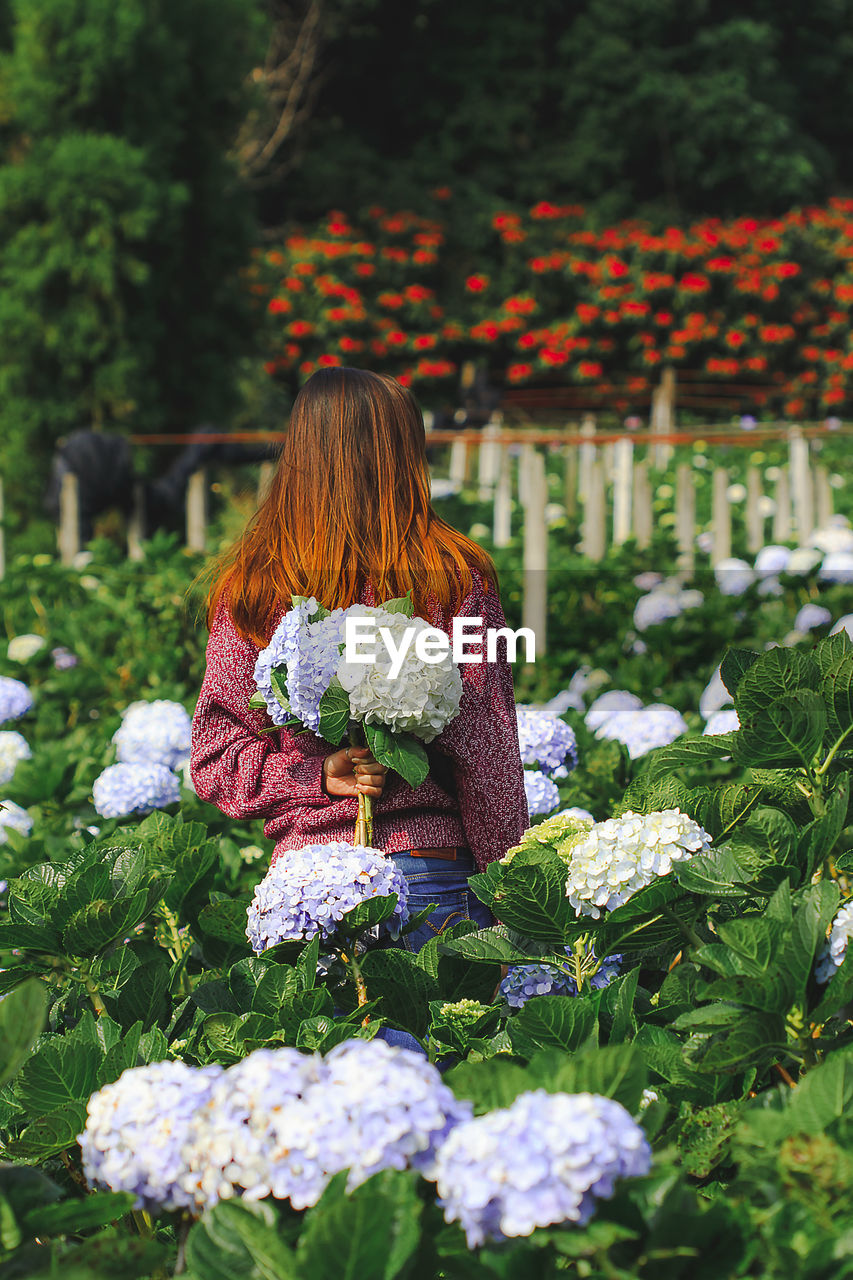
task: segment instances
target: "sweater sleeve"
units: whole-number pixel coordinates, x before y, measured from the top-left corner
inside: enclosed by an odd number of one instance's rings
[[[529,822],[518,738],[512,671],[503,641],[497,643],[496,661],[488,663],[479,625],[474,629],[477,639],[467,638],[466,653],[480,655],[483,661],[460,664],[463,687],[459,713],[435,741],[434,746],[452,758],[460,809],[466,838],[479,868],[504,856],[508,849],[518,843]],[[473,588],[458,610],[457,618],[482,618],[482,635],[488,629],[507,626],[496,587],[486,592],[477,574]]]
[[[280,816],[297,807],[329,805],[330,801],[321,789],[322,765],[329,746],[310,732],[296,736],[284,729],[262,734],[270,722],[265,712],[250,710],[247,702],[255,690],[254,669],[259,649],[239,635],[224,603],[214,618],[207,646],[206,670],[192,724],[190,774],[197,794],[233,818],[268,818]]]

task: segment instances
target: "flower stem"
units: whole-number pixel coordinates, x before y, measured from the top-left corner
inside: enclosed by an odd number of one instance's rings
[[[358,812],[354,836],[354,844],[373,847],[373,823],[372,798],[363,794],[358,795]]]
[[[341,952],[341,958],[348,966],[352,975],[357,995],[357,1000],[359,1007],[368,1004],[368,996],[365,982],[353,948],[352,954]],[[371,1020],[367,1014],[362,1022],[362,1026],[367,1026]]]

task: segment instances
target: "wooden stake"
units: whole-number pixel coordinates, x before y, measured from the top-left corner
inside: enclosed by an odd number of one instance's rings
[[[512,483],[511,460],[506,447],[501,447],[500,467],[494,494],[493,521],[493,539],[496,547],[506,547],[512,538]]]
[[[821,464],[814,468],[815,498],[815,509],[816,527],[822,529],[829,525],[833,515],[833,496],[829,478],[828,468]]]
[[[144,486],[142,482],[136,481],[133,486],[133,503],[132,510],[127,522],[127,554],[130,561],[138,562],[144,559],[143,541],[144,529]]]
[[[789,434],[789,461],[790,481],[796,538],[799,546],[806,546],[814,527],[814,493],[809,460],[809,444],[798,427],[792,427]]]
[[[653,527],[652,495],[647,461],[635,463],[633,481],[633,526],[636,543],[639,549],[647,549],[651,543]]]
[[[775,488],[775,501],[776,507],[773,524],[773,539],[775,543],[784,544],[791,540],[792,530],[790,486],[788,473],[786,469],[781,469]]]
[[[451,443],[449,469],[449,480],[460,488],[465,486],[467,467],[467,442],[463,439],[456,439]]]
[[[654,434],[670,435],[674,429],[675,383],[675,370],[671,367],[666,367],[662,370],[660,385],[652,392],[651,417],[650,429]],[[673,454],[672,446],[667,444],[655,444],[652,451],[652,461],[655,468],[663,470],[668,464]]]
[[[201,468],[192,474],[189,479],[186,496],[186,546],[191,552],[204,553],[206,548],[207,500],[207,476],[205,468]]]
[[[58,547],[62,564],[67,566],[72,564],[80,549],[79,483],[77,475],[72,472],[66,472],[62,478],[60,493],[60,520],[58,534]]]
[[[582,552],[588,558],[597,562],[603,559],[606,547],[606,503],[604,469],[602,459],[596,458],[590,469],[589,482],[585,495],[583,524],[582,529]]]
[[[578,506],[578,465],[579,459],[577,446],[567,445],[564,450],[565,469],[564,474],[564,502],[568,518],[576,517]]]
[[[631,535],[632,527],[633,467],[633,441],[626,436],[614,443],[613,523],[613,546],[621,546]]]
[[[763,547],[765,540],[764,532],[765,528],[765,520],[761,513],[760,508],[762,493],[761,474],[757,467],[753,466],[747,470],[746,484],[747,494],[746,500],[745,515],[747,546],[750,553],[754,555]]]
[[[678,551],[678,567],[683,572],[692,574],[695,564],[695,487],[693,474],[690,464],[682,463],[677,466],[676,477],[675,513],[676,517],[676,536]]]
[[[546,645],[547,599],[547,530],[545,514],[548,493],[545,458],[539,451],[533,450],[527,468],[528,502],[525,510],[524,533],[524,569],[525,577],[523,611],[523,626],[532,630],[535,636],[537,657],[545,653]]]
[[[713,566],[731,557],[731,509],[727,495],[729,480],[728,472],[723,468],[715,468],[713,475],[712,514],[712,530],[713,544],[711,557]]]

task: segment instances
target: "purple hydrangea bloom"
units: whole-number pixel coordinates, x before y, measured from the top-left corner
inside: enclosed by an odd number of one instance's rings
[[[12,678],[0,676],[0,724],[10,720],[18,719],[27,713],[33,706],[33,698],[27,686],[22,682]]]
[[[256,953],[288,940],[309,940],[319,933],[325,939],[332,936],[344,913],[372,897],[398,894],[398,900],[392,918],[385,924],[398,929],[408,918],[408,883],[392,859],[369,847],[341,842],[331,842],[283,852],[256,888],[254,898],[248,909],[247,935]]]
[[[529,816],[550,813],[556,808],[560,801],[557,785],[540,770],[524,770],[523,778]]]
[[[566,774],[578,764],[578,755],[576,737],[571,727],[562,720],[553,715],[533,707],[519,706],[517,712],[519,743],[522,762],[526,765],[538,764],[545,772],[550,773],[559,768],[564,769]]]
[[[150,702],[141,701],[131,704],[124,712],[121,725],[111,739],[116,744],[118,761],[124,763],[148,763],[161,764],[172,770],[181,769],[190,757],[192,720],[182,703],[158,699]]]
[[[51,652],[54,666],[56,670],[65,670],[73,668],[78,664],[78,657],[70,650],[66,647],[61,646],[54,648]]]
[[[203,1106],[224,1070],[220,1067],[193,1068],[181,1062],[165,1061],[128,1069],[116,1080],[93,1094],[88,1101],[86,1130],[79,1137],[85,1175],[91,1184],[114,1191],[134,1192],[138,1209],[177,1209],[191,1205],[194,1199],[181,1184],[186,1169],[182,1152],[193,1116]]]
[[[521,1008],[531,998],[541,995],[577,996],[578,992],[577,984],[569,964],[559,965],[534,963],[509,966],[507,975],[500,984],[499,993],[512,1008]],[[619,974],[622,957],[619,953],[605,957],[597,971],[590,979],[589,984],[592,989],[603,989]],[[570,948],[566,947],[567,955],[571,955]]]
[[[94,782],[93,789],[94,808],[104,818],[124,817],[133,814],[142,815],[178,802],[180,797],[180,786],[178,776],[162,764],[138,762],[134,763],[120,763],[107,767]]]
[[[465,1233],[469,1249],[491,1241],[530,1235],[537,1228],[568,1221],[586,1223],[594,1211],[596,1199],[612,1196],[618,1178],[647,1175],[651,1164],[651,1151],[644,1132],[620,1103],[597,1095],[552,1093],[541,1090],[520,1094],[510,1106],[457,1125],[438,1152],[436,1178],[439,1201],[448,1222],[458,1221]]]
[[[310,621],[319,608],[316,598],[312,597],[298,603],[287,612],[273,635],[268,646],[259,653],[254,670],[255,685],[263,696],[273,723],[281,725],[294,716],[304,725],[317,733],[320,719],[319,704],[340,662],[340,646],[345,641],[344,628],[347,610],[335,609],[326,618]],[[289,708],[283,707],[272,690],[271,677],[274,669],[284,669]]]

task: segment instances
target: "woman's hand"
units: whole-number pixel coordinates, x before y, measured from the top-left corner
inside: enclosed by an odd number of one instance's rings
[[[327,793],[332,796],[351,797],[362,794],[376,800],[381,796],[387,771],[386,767],[377,762],[368,747],[349,747],[333,753],[324,759],[323,772]]]

